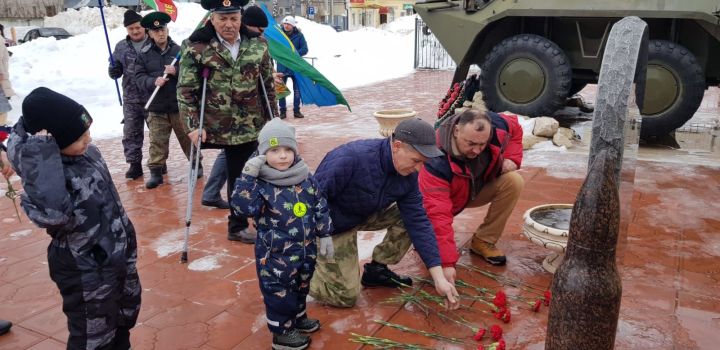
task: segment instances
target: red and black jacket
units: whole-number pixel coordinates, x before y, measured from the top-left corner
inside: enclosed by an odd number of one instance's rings
[[[443,149],[441,142],[448,135],[442,135],[443,130],[450,133],[453,128],[440,128],[437,132],[437,140],[444,155],[427,161],[419,174],[419,185],[423,198],[423,204],[434,229],[438,243],[442,267],[454,266],[458,259],[459,255],[454,237],[453,222],[454,216],[460,213],[474,197],[473,186],[475,179],[488,183],[500,175],[504,158],[512,161],[520,168],[522,160],[522,129],[517,120],[517,116],[488,112],[492,123],[492,129],[491,138],[486,150],[490,152],[491,159],[483,174],[473,175],[463,160],[452,157],[452,151]]]

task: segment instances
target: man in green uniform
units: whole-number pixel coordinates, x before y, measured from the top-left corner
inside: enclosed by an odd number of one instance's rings
[[[203,27],[197,30],[184,42],[181,54],[180,71],[177,94],[181,116],[186,119],[190,139],[194,143],[201,139],[204,147],[225,149],[228,174],[227,192],[230,199],[235,180],[241,173],[245,163],[256,149],[258,132],[272,115],[277,115],[277,111],[270,58],[265,39],[241,28],[242,6],[247,4],[248,0],[202,0],[201,5],[212,12],[211,20]],[[228,240],[254,243],[255,233],[250,229],[246,218],[238,215],[231,207],[228,226]],[[209,68],[202,135],[198,133],[203,79],[202,72]]]

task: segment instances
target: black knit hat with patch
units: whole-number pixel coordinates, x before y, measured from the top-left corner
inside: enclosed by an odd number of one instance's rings
[[[27,132],[33,134],[44,129],[53,136],[61,150],[72,144],[80,138],[91,125],[92,119],[84,107],[72,99],[45,87],[38,87],[27,95],[22,104],[23,124]]]
[[[132,10],[127,10],[124,14],[124,18],[123,25],[126,27],[137,22],[141,21],[142,17],[141,15],[136,12]]]

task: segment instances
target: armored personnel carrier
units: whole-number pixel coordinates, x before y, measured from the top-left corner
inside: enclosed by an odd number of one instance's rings
[[[600,1],[550,0],[465,0],[461,1],[425,0],[415,3],[415,10],[458,65],[452,82],[462,81],[467,76],[470,65],[476,64],[481,68],[480,87],[488,108],[531,116],[549,115],[564,106],[566,98],[581,90],[587,84],[597,82],[606,41],[613,23],[627,16],[638,16],[649,24],[649,40],[647,78],[644,96],[642,137],[665,135],[684,125],[700,106],[705,89],[720,83],[720,0],[604,0]]]

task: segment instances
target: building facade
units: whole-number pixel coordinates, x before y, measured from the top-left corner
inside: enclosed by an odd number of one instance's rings
[[[50,17],[64,11],[64,0],[2,0],[0,3],[0,22],[7,28],[15,26],[41,26],[45,17]]]

